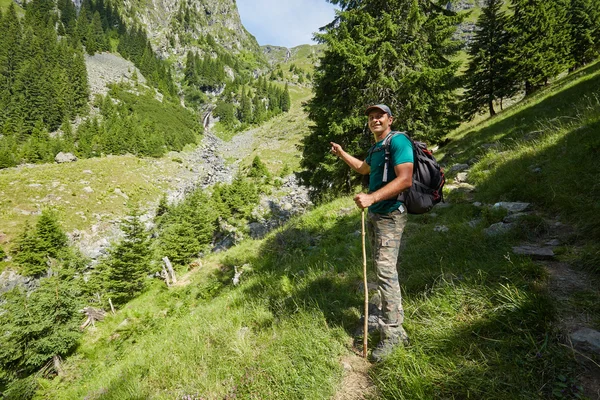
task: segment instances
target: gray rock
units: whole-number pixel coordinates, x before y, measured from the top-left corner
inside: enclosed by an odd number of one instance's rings
[[[70,153],[59,152],[55,157],[55,161],[58,163],[62,163],[73,162],[77,161],[78,159],[74,154]]]
[[[583,349],[593,352],[600,355],[600,332],[589,328],[582,328],[571,334],[570,338],[574,346]]]
[[[530,203],[520,202],[499,202],[495,204],[494,205],[495,208],[503,208],[509,211],[509,213],[517,213],[526,211],[530,206]]]
[[[90,187],[88,186],[86,187],[85,188],[84,186],[83,191],[87,193],[91,193],[95,191]]]
[[[3,271],[0,275],[0,295],[13,289],[19,286],[23,286],[29,290],[33,289],[35,286],[35,282],[32,278],[19,275],[11,269]]]
[[[559,246],[563,243],[558,239],[553,239],[551,240],[546,242],[545,245],[548,246],[557,247],[555,246]]]
[[[517,246],[511,248],[514,254],[528,256],[536,260],[549,260],[553,259],[555,255],[552,249],[547,247],[542,247],[526,245],[521,246]]]
[[[472,228],[476,228],[482,221],[481,219],[475,219],[477,220],[473,220],[469,222],[468,221],[468,225]]]
[[[474,192],[476,188],[472,185],[467,183],[461,182],[456,185],[456,186],[456,188],[457,190],[468,193],[473,192]]]
[[[484,230],[485,234],[489,236],[495,236],[507,233],[508,232],[513,229],[514,225],[514,224],[510,223],[506,224],[508,223],[499,222],[499,223],[494,224]]]
[[[468,173],[464,172],[461,172],[457,174],[455,178],[455,182],[459,183],[463,182],[467,182],[466,181],[468,177]]]
[[[531,215],[531,213],[517,212],[519,213],[511,214],[507,215],[503,220],[503,222],[508,223],[512,223],[516,222],[520,219],[524,217],[524,216]]]
[[[128,195],[123,192],[120,188],[116,188],[114,191],[114,193],[122,197],[127,200],[129,199]]]
[[[463,171],[469,168],[469,165],[467,164],[456,164],[449,168],[448,173],[458,172]]]
[[[447,226],[441,225],[437,225],[434,229],[435,233],[436,232],[444,233],[449,231],[449,228]]]
[[[269,231],[269,226],[265,223],[256,222],[252,222],[248,225],[250,232],[250,236],[255,239],[259,239],[264,237]]]
[[[474,201],[473,206],[478,207],[482,207],[483,204],[480,202],[475,202]]]

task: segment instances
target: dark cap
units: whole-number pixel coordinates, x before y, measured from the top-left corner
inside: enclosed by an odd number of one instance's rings
[[[386,105],[382,104],[378,104],[376,105],[372,105],[367,108],[365,112],[365,115],[369,115],[372,110],[377,109],[383,111],[383,112],[388,114],[391,118],[393,116],[391,111],[389,107]]]

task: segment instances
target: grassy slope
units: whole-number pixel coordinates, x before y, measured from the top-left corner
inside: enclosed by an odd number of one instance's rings
[[[201,268],[184,278],[185,284],[168,290],[158,284],[86,335],[76,355],[67,362],[65,376],[45,384],[43,394],[49,398],[183,398],[247,398],[326,399],[334,392],[342,373],[338,360],[358,324],[362,306],[361,275],[360,217],[349,197],[329,203],[292,222],[261,241],[247,241],[237,247],[204,260]],[[546,275],[543,267],[526,258],[511,256],[511,245],[532,236],[526,221],[512,234],[490,239],[482,229],[502,219],[502,214],[475,207],[453,191],[451,205],[424,216],[411,218],[404,242],[401,273],[408,331],[413,344],[371,369],[381,397],[392,399],[470,398],[503,399],[549,398],[554,389],[565,399],[581,394],[576,387],[578,372],[572,353],[560,345],[560,335],[555,328],[556,306],[545,289]],[[597,199],[599,183],[586,177],[587,170],[597,171],[599,103],[583,95],[596,93],[600,76],[597,64],[559,83],[558,90],[549,90],[528,100],[524,105],[455,135],[453,143],[443,150],[447,163],[479,158],[471,173],[479,188],[476,196],[485,201],[512,200],[533,200],[538,211],[561,213],[566,223],[591,204],[563,204],[560,193],[568,193],[567,186],[586,182],[586,193]],[[248,263],[253,268],[242,276],[242,286],[235,288],[230,284],[234,267]],[[521,141],[523,134],[536,130],[539,124],[547,127],[533,139]],[[482,144],[498,140],[500,147],[484,155]],[[583,227],[599,226],[597,214],[589,213]],[[542,165],[541,172],[531,178],[530,165]],[[551,181],[556,195],[549,196],[543,189]],[[449,227],[447,234],[433,231],[438,224]],[[466,223],[476,219],[483,221],[473,229]],[[559,108],[564,117],[549,123],[545,120],[556,118]],[[573,125],[557,123],[564,120],[573,121]]]
[[[479,198],[484,201],[517,200],[530,201],[550,212],[557,213],[575,222],[582,230],[598,237],[600,203],[595,200],[600,194],[600,188],[596,175],[599,165],[597,154],[599,146],[598,132],[600,99],[597,94],[600,90],[600,63],[596,63],[558,82],[553,88],[545,90],[527,99],[518,107],[514,107],[471,128],[467,128],[452,135],[453,142],[441,150],[442,161],[449,165],[456,162],[478,161],[473,168],[472,178],[480,190]],[[485,149],[491,145],[491,152]]]
[[[290,171],[299,171],[300,156],[298,150],[302,138],[308,134],[309,127],[302,106],[302,102],[307,100],[311,97],[311,92],[309,88],[294,86],[289,87],[292,104],[289,112],[281,115],[263,124],[256,129],[254,149],[246,160],[242,161],[242,165],[250,165],[254,156],[259,156],[272,174],[278,175],[286,164]]]

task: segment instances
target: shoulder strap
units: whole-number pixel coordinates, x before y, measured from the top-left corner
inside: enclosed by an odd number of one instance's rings
[[[383,147],[385,151],[385,159],[383,175],[382,182],[386,184],[389,180],[388,174],[391,167],[391,142],[394,136],[398,134],[402,134],[411,140],[405,132],[392,131],[384,140]]]

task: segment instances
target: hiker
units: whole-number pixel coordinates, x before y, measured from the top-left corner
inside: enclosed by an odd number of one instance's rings
[[[407,212],[402,202],[398,200],[398,195],[412,186],[413,164],[413,151],[411,141],[404,135],[396,135],[392,137],[390,148],[392,169],[388,173],[388,183],[383,182],[385,152],[382,147],[384,140],[392,131],[393,116],[389,107],[383,104],[368,106],[364,114],[368,116],[368,125],[375,138],[376,143],[370,150],[366,160],[362,161],[345,152],[339,144],[331,142],[331,152],[340,158],[355,171],[363,175],[370,174],[369,192],[356,195],[353,200],[360,209],[368,208],[368,229],[373,258],[378,278],[378,289],[381,297],[382,313],[379,322],[381,339],[376,349],[371,354],[373,360],[378,361],[390,354],[397,344],[408,344],[408,337],[402,326],[404,316],[401,300],[401,295],[396,264],[402,235],[407,222]]]

